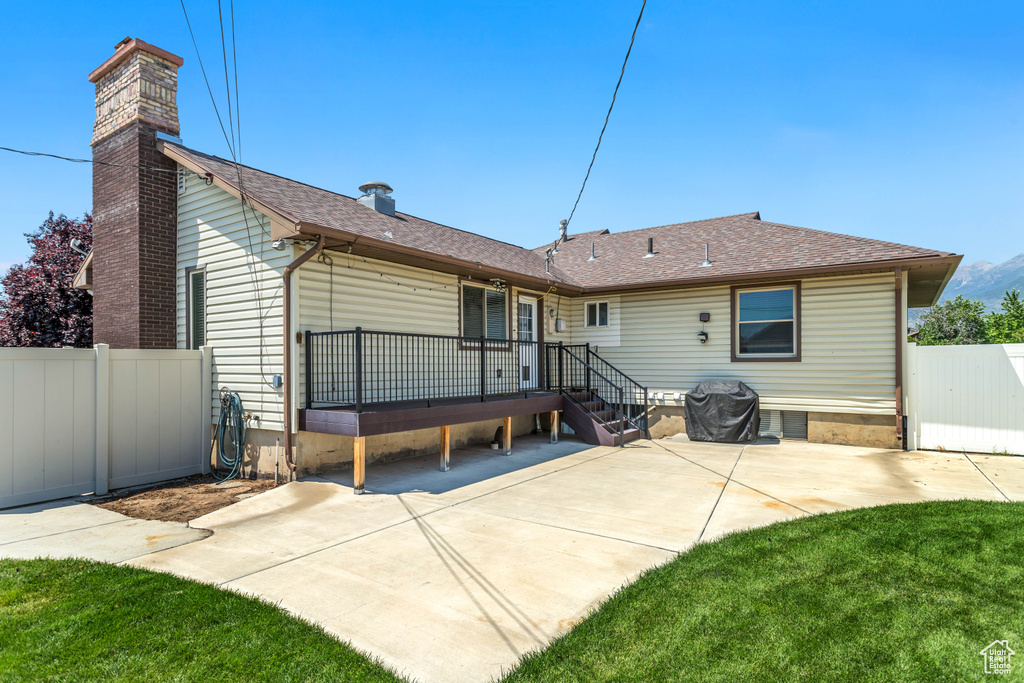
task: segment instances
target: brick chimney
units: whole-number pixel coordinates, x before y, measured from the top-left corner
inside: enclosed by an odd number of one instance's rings
[[[176,205],[177,201],[176,164],[157,150],[157,133],[180,134],[176,101],[177,69],[184,62],[180,57],[137,39],[127,38],[116,45],[114,54],[88,76],[96,86],[96,117],[92,139],[93,161],[148,168],[117,167],[93,164],[93,248],[94,342],[108,344],[113,348],[140,348],[163,349],[176,347]],[[165,169],[169,172],[152,171],[147,168]]]

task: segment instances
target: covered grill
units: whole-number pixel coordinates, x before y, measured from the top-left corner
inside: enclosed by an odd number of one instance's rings
[[[708,380],[701,383],[685,396],[685,424],[688,438],[693,441],[705,441],[727,443],[747,443],[756,440],[759,429],[759,395],[742,382],[729,380]]]

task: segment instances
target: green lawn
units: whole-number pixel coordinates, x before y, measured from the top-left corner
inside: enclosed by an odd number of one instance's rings
[[[290,616],[275,606],[207,585],[139,569],[73,560],[4,561],[0,561],[0,681],[183,681],[401,681],[380,665],[338,642],[318,628]]]
[[[703,545],[646,575],[614,596],[585,621],[542,652],[527,658],[505,681],[652,681],[675,680],[734,681],[953,681],[986,679],[979,651],[995,639],[1006,639],[1019,654],[1010,680],[1021,680],[1024,673],[1024,504],[963,501],[880,507],[812,517],[733,535],[715,543]]]
[[[1024,504],[962,501],[881,507],[813,517],[734,535],[715,543],[702,545],[626,587],[571,632],[509,673],[505,683],[524,681],[801,680],[924,681],[985,679],[979,652],[989,641],[1008,639],[1021,655],[1009,680],[1020,679],[1024,667]],[[326,681],[399,680],[391,673],[311,626],[266,603],[162,574],[86,561],[0,561],[0,680],[102,680],[189,681],[322,680]]]

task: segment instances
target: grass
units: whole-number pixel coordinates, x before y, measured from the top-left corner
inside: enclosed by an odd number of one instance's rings
[[[323,630],[290,616],[278,607],[215,587],[144,570],[78,560],[0,560],[0,681],[346,681],[401,681],[382,666],[329,636]]]
[[[651,571],[607,601],[594,614],[543,651],[526,658],[504,682],[545,681],[754,681],[954,681],[986,679],[980,651],[994,639],[1008,639],[1020,654],[1011,681],[1024,672],[1024,504],[960,501],[879,507],[811,517],[733,535],[715,543],[701,545],[672,562]]]
[[[625,587],[573,630],[541,652],[527,657],[504,681],[850,681],[955,681],[985,678],[980,650],[993,640],[1006,639],[1022,654],[1009,680],[1019,679],[1024,665],[1024,504],[963,501],[880,507],[812,517],[736,534],[698,547]],[[271,605],[209,586],[143,570],[86,561],[0,561],[0,681],[180,680],[271,680],[390,681],[401,680],[378,664]]]

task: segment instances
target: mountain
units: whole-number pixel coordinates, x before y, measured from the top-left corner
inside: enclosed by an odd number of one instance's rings
[[[1024,252],[998,265],[983,261],[974,262],[969,264],[961,264],[947,286],[940,301],[946,301],[961,295],[969,299],[978,299],[984,302],[989,310],[999,310],[1000,304],[1006,290],[1015,288],[1024,292]]]

